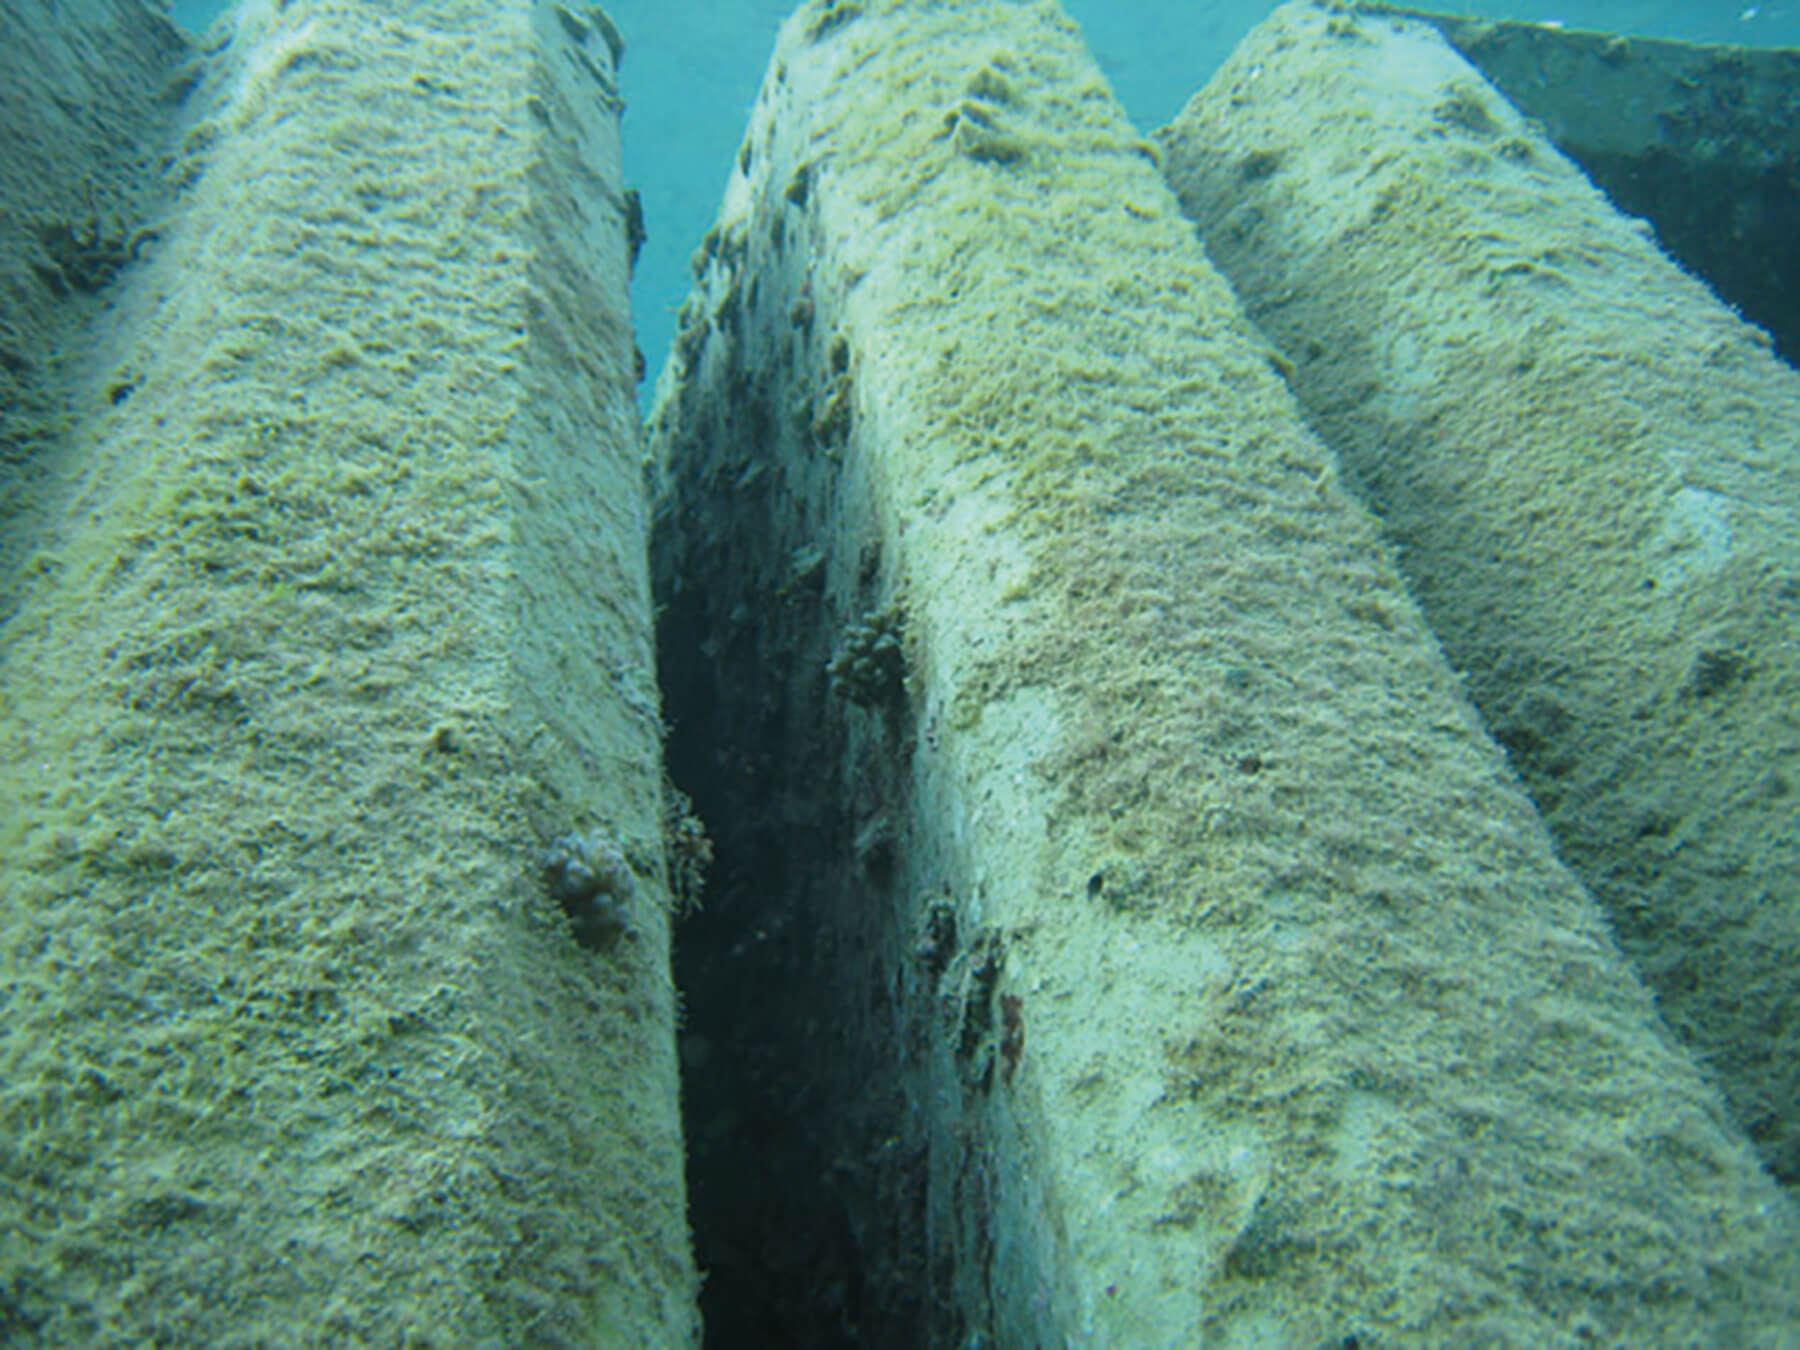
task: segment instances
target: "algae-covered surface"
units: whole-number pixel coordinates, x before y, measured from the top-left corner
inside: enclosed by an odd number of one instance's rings
[[[247,5],[192,92],[182,139],[162,164],[167,222],[90,332],[18,611],[0,637],[0,1337],[47,1345],[688,1344],[696,1337],[684,1223],[656,718],[628,334],[613,118],[593,88],[606,48],[542,6],[441,3],[385,15],[342,4]],[[633,873],[628,926],[599,948],[581,946],[538,869],[543,844],[571,829],[603,835]],[[577,195],[565,190],[582,155],[603,166]]]
[[[1800,459],[1800,377],[1774,357],[1768,340],[1657,251],[1648,225],[1621,215],[1428,26],[1292,4],[1259,30],[1165,135],[1172,181],[1255,315],[1290,358],[1309,418],[1340,451],[1401,555],[1410,585],[1573,868],[1595,892],[1669,1023],[1715,1076],[1772,1169],[1791,1185],[1800,1171],[1800,985],[1791,954],[1800,938],[1800,808],[1791,786],[1800,772]]]
[[[916,1140],[927,1172],[932,1298],[944,1334],[1120,1346],[1768,1341],[1793,1325],[1792,1214],[1686,1053],[1675,1045],[1468,705],[1369,516],[1340,485],[1332,455],[1302,427],[1280,355],[1243,318],[1137,137],[1056,7],[971,1],[935,6],[809,4],[785,29],[690,299],[653,423],[674,529],[723,581],[704,651],[765,667],[792,649],[763,645],[755,578],[784,606],[819,586],[819,622],[841,632],[892,603],[906,615],[906,709],[848,717],[837,774],[823,785],[816,757],[792,772],[853,815],[844,850],[888,827],[897,880],[818,905],[808,935],[879,989],[873,1014],[847,1003],[840,1026],[895,1027],[911,1063],[898,1145]],[[888,948],[867,952],[865,905],[893,895]],[[763,541],[721,526],[756,500],[778,533]]]

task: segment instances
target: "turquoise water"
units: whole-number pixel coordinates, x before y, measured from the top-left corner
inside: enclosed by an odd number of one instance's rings
[[[687,260],[709,227],[777,28],[794,6],[787,0],[614,0],[606,6],[627,37],[622,79],[629,106],[624,125],[626,175],[644,196],[649,234],[633,288],[638,337],[654,381],[673,334],[675,315],[691,284]],[[1218,0],[1202,5],[1189,0],[1065,0],[1127,109],[1145,129],[1165,124],[1242,37],[1273,8],[1272,0]],[[1800,46],[1800,0],[1779,0],[1746,6],[1735,0],[1554,0],[1550,3],[1471,0],[1440,6],[1447,11],[1706,42],[1731,42],[1762,46]],[[172,7],[176,19],[197,32],[229,6],[216,0],[181,0]]]

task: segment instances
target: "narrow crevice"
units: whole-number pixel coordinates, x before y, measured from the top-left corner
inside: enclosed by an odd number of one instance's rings
[[[676,933],[675,976],[685,1005],[681,1042],[690,1214],[703,1285],[706,1346],[719,1350],[765,1347],[918,1347],[922,1339],[923,1150],[906,1146],[898,1021],[890,980],[891,856],[882,821],[900,751],[896,725],[857,737],[848,719],[869,716],[832,691],[827,601],[818,587],[773,594],[756,588],[755,546],[708,549],[718,570],[664,586],[660,631],[669,771],[705,822],[716,849],[703,902]],[[730,535],[729,503],[704,530]]]

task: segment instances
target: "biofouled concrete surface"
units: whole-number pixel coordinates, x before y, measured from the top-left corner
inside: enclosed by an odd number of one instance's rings
[[[697,860],[667,850],[627,284],[630,204],[620,187],[613,30],[597,7],[508,0],[250,0],[194,54],[142,5],[30,1],[5,7],[6,197],[7,376],[32,402],[5,410],[13,550],[0,678],[0,1340],[38,1346],[690,1346],[699,1340],[685,1218],[668,936],[671,885]]]
[[[1800,89],[1800,51],[1647,39],[1617,31],[1583,32],[1540,23],[1500,23],[1367,3],[1360,7],[1428,21],[1624,212],[1651,220],[1660,247],[1772,338],[1776,352],[1792,366],[1800,356],[1800,258],[1789,244],[1800,232],[1800,122],[1788,114]]]
[[[693,1146],[729,1157],[741,1208],[792,1215],[807,1172],[859,1262],[827,1290],[839,1324],[861,1313],[862,1344],[1132,1347],[1782,1344],[1800,1317],[1794,1210],[1655,1008],[1462,692],[1380,537],[1283,383],[1293,365],[1251,326],[1056,4],[808,0],[785,26],[697,271],[651,421],[660,513],[654,543],[675,772],[704,792],[728,882],[708,905],[739,927],[717,956],[748,987],[738,1007],[765,1020],[757,1070],[817,1146],[758,1193],[753,1114],[722,1105],[692,1120]],[[709,1023],[704,1076],[739,1058],[730,1023]],[[1721,656],[1699,706],[1740,679]],[[765,1273],[786,1254],[766,1227]]]
[[[1658,251],[1648,226],[1623,216],[1427,24],[1301,0],[1260,27],[1163,135],[1171,182],[1253,315],[1284,352],[1308,415],[1380,513],[1428,618],[1551,827],[1563,856],[1596,893],[1671,1026],[1711,1070],[1777,1176],[1800,1183],[1800,751],[1800,376],[1772,355],[1769,342]]]

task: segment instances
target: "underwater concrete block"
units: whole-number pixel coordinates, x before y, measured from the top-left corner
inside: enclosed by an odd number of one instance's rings
[[[591,7],[488,0],[353,5],[251,0],[185,74],[174,138],[138,146],[156,228],[104,286],[78,348],[18,605],[0,641],[0,1338],[46,1346],[327,1344],[692,1346],[699,1334],[686,1227],[669,945],[670,883],[627,280],[628,242],[609,31]]]
[[[783,29],[688,298],[650,422],[659,516],[653,539],[673,775],[693,787],[729,880],[682,938],[682,956],[729,974],[686,988],[701,1094],[755,1054],[762,1100],[693,1101],[694,1173],[729,1191],[730,1246],[755,1250],[749,1285],[789,1262],[882,1345],[1123,1347],[1536,1344],[1770,1344],[1797,1317],[1793,1209],[1656,1010],[1467,701],[1379,536],[1282,381],[1288,363],[1247,320],[1069,22],[1054,4],[811,1]],[[809,1186],[818,1227],[841,1233],[829,1268],[795,1236]],[[785,1112],[789,1159],[753,1123]],[[696,1180],[701,1249],[714,1218]]]
[[[1595,892],[1670,1024],[1709,1067],[1777,1176],[1800,1183],[1800,802],[1800,376],[1773,356],[1769,342],[1658,251],[1648,225],[1622,215],[1436,32],[1422,22],[1297,2],[1256,30],[1162,137],[1170,176],[1214,257],[1287,359],[1307,414],[1381,515],[1426,614],[1551,827],[1563,856]]]
[[[1652,221],[1659,246],[1771,337],[1777,354],[1792,365],[1800,354],[1800,259],[1789,243],[1800,231],[1800,123],[1790,114],[1800,85],[1800,50],[1692,43],[1571,29],[1551,23],[1503,22],[1420,11],[1361,0],[1360,10],[1396,13],[1430,23],[1625,212]]]

